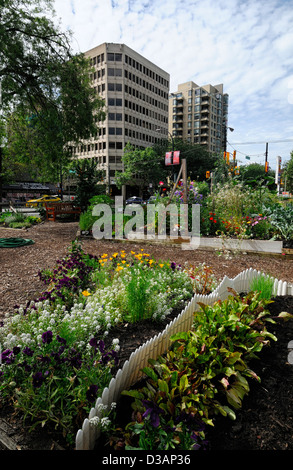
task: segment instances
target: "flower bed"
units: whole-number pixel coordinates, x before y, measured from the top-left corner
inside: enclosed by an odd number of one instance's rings
[[[142,250],[138,253],[133,252],[128,257],[124,252],[102,255],[98,257],[86,255],[78,245],[74,243],[68,255],[57,263],[56,269],[40,272],[40,278],[46,286],[40,297],[23,306],[16,306],[16,313],[7,319],[0,329],[1,355],[0,384],[2,405],[9,403],[22,411],[32,427],[43,426],[53,427],[62,431],[72,445],[74,434],[98,397],[108,385],[112,377],[112,370],[119,359],[119,339],[114,339],[107,349],[104,343],[111,328],[124,322],[138,322],[146,318],[159,323],[174,309],[181,310],[196,292],[210,292],[218,283],[209,269],[205,264],[199,267],[179,266],[150,259],[149,255]]]
[[[230,288],[230,295],[225,301],[219,301],[212,305],[200,304],[200,310],[195,313],[191,330],[172,335],[172,344],[167,353],[149,361],[149,365],[143,368],[146,379],[130,389],[122,392],[119,420],[115,421],[115,407],[108,411],[104,406],[102,417],[93,417],[90,421],[91,425],[100,428],[103,432],[102,437],[107,436],[106,451],[117,450],[191,450],[204,449],[206,445],[206,432],[212,425],[217,414],[235,419],[237,410],[241,409],[243,397],[248,394],[250,389],[248,380],[252,378],[260,382],[260,378],[250,367],[250,363],[270,341],[276,340],[275,336],[267,330],[266,325],[275,321],[265,306],[271,301],[259,293],[251,292],[243,298]],[[278,318],[289,319],[293,316],[282,312]],[[273,284],[272,280],[262,281],[262,286],[268,282],[271,293]],[[101,439],[99,450],[105,441]]]

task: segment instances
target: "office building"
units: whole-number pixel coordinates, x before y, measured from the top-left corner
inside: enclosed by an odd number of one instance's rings
[[[228,95],[223,93],[223,84],[213,86],[211,85],[199,86],[191,81],[178,85],[178,91],[169,95],[169,132],[174,137],[178,137],[193,143],[197,143],[205,146],[209,152],[217,153],[225,149],[228,113]]]
[[[98,168],[105,168],[108,185],[109,183],[115,191],[115,171],[122,171],[122,158],[124,147],[128,142],[136,147],[144,148],[152,146],[159,139],[168,138],[168,115],[169,93],[169,74],[124,44],[105,43],[85,52],[85,56],[90,58],[93,67],[92,80],[92,85],[96,90],[99,96],[105,100],[107,114],[105,121],[100,123],[99,135],[93,136],[91,140],[83,143],[74,150],[75,156],[81,158],[95,158]]]

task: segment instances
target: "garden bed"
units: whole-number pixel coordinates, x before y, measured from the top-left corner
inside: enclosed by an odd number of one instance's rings
[[[181,246],[182,250],[190,251],[199,249],[208,250],[213,250],[229,252],[246,253],[270,255],[283,255],[281,254],[293,255],[293,249],[288,247],[289,245],[280,240],[261,240],[255,239],[247,240],[243,240],[235,238],[207,237],[202,236],[193,240],[190,238],[184,238],[180,237],[174,238],[167,236],[165,238],[161,239],[156,236],[152,236],[140,234],[136,237],[133,233],[128,239],[120,240],[116,240],[113,237],[113,242],[137,243],[149,245],[151,244],[171,246]],[[83,231],[77,230],[77,238],[81,240],[93,240],[94,238],[91,231]]]
[[[39,231],[40,228],[43,229],[47,226],[45,223],[43,227],[38,227],[38,230],[31,230],[30,237],[34,239],[36,243],[31,247],[26,247],[20,248],[15,251],[16,256],[12,256],[10,259],[9,269],[13,269],[14,263],[15,261],[15,268],[19,268],[17,272],[18,276],[21,274],[20,266],[22,266],[21,260],[23,260],[23,266],[26,270],[32,268],[26,264],[28,257],[33,256],[30,258],[35,260],[36,252],[41,253],[40,249],[41,235]],[[71,233],[69,229],[73,228],[73,225],[61,224],[54,224],[54,227],[50,227],[51,234],[53,237],[48,236],[48,232],[42,231],[42,233],[45,237],[44,238],[44,242],[43,253],[49,253],[52,248],[56,249],[56,243],[60,250],[61,244],[65,252],[68,247],[69,241],[68,237]],[[289,259],[287,263],[283,261],[277,266],[269,261],[265,264],[267,268],[274,267],[275,270],[279,266],[279,270],[277,276],[275,271],[275,276],[279,278],[284,276],[280,276],[280,271],[286,273],[288,281],[292,280],[290,272],[292,276],[292,271],[289,267],[291,262]],[[107,242],[93,241],[88,243],[93,243],[92,248],[96,254],[100,254],[103,251],[108,251],[114,247],[115,251],[118,249],[119,244]],[[177,254],[173,248],[169,252],[170,248],[164,247],[164,250],[160,252],[164,254],[164,256],[173,259],[177,256],[177,259],[182,260],[184,254],[181,249]],[[124,326],[124,331],[127,337],[127,338],[131,340],[132,347],[137,347],[140,336],[136,337],[136,330],[130,333],[130,329]],[[234,268],[235,270],[235,258],[233,261],[222,259],[220,263],[218,257],[218,263],[215,265],[222,269],[222,272],[227,272],[227,267]],[[48,260],[47,256],[45,262],[49,264],[50,267],[54,266],[56,259],[60,257],[60,251],[55,257],[55,253],[52,249],[51,256]],[[237,267],[240,271],[242,271],[241,267],[243,266],[243,260],[239,257],[239,263]],[[202,254],[204,255],[204,259],[208,258],[208,253],[196,252],[195,254],[200,256]],[[148,330],[152,337],[156,334],[156,330],[151,331],[148,324]],[[9,249],[3,249],[2,253],[7,253],[8,257],[11,252]],[[40,268],[40,260],[37,260],[38,264],[33,264],[33,266]],[[143,342],[147,341],[147,337],[143,331]],[[23,276],[23,281],[27,282],[26,276],[24,271]],[[14,276],[10,276],[9,281],[14,281]],[[12,301],[18,303],[13,294]],[[58,231],[59,238],[54,238],[54,237]],[[151,249],[156,251],[157,247],[152,246]],[[120,247],[126,248],[126,245],[120,245]],[[128,357],[128,352],[126,347],[126,357]],[[164,326],[160,324],[160,331]],[[3,277],[4,281],[7,282],[7,278]],[[6,259],[2,258],[1,263]],[[25,288],[22,284],[22,289],[25,290]],[[149,249],[150,247],[148,246],[147,250],[150,251]],[[134,245],[129,248],[131,250]],[[11,271],[7,271],[11,275]],[[154,252],[154,256],[157,257],[157,256]],[[211,258],[211,261],[216,261]],[[186,260],[190,259],[188,256]],[[34,296],[30,296],[31,299]],[[36,276],[36,271],[34,273]],[[122,355],[124,353],[121,351]],[[7,262],[9,261],[7,258]],[[191,261],[195,261],[194,259]],[[12,306],[12,302],[10,305]],[[54,440],[56,441],[56,437]],[[229,276],[233,277],[232,275]],[[122,338],[122,332],[121,335]]]
[[[15,304],[24,304],[29,300],[36,297],[43,287],[38,277],[38,270],[53,267],[57,259],[63,257],[71,243],[75,239],[78,228],[78,222],[58,221],[36,225],[23,232],[22,237],[34,240],[34,245],[15,248],[2,248],[0,252],[0,319],[8,312],[13,312]],[[170,246],[165,244],[131,242],[89,239],[82,239],[82,245],[86,253],[97,254],[123,249],[127,252],[145,247],[154,259],[171,260],[181,264],[187,263],[198,264],[204,262],[211,267],[216,276],[220,280],[226,275],[231,278],[243,271],[250,268],[265,272],[278,279],[293,283],[293,260],[287,255],[262,256],[262,254],[242,253],[231,253],[227,256],[214,250],[201,249],[192,251],[182,250],[181,246]],[[19,237],[19,230],[0,227],[0,238]]]
[[[276,320],[276,324],[270,327],[269,331],[276,335],[277,341],[271,341],[269,346],[265,347],[259,355],[259,358],[250,364],[254,372],[259,375],[261,382],[250,379],[250,393],[244,398],[242,408],[236,412],[237,417],[234,422],[228,418],[219,417],[215,418],[215,427],[209,429],[206,435],[206,445],[205,450],[215,451],[236,450],[293,450],[293,403],[292,399],[293,379],[293,364],[288,362],[289,351],[288,346],[293,337],[293,319],[285,323],[281,320]],[[268,307],[271,314],[275,316],[284,311],[293,314],[293,296],[276,296]],[[128,396],[121,396],[117,414],[117,426],[124,427],[129,423],[132,410],[130,406],[132,401]],[[102,435],[95,448],[100,454],[114,451]],[[123,350],[127,346],[129,339],[124,339],[121,343]],[[143,331],[143,328],[139,328],[135,335],[136,340]],[[147,329],[143,332],[147,335]],[[138,386],[142,386],[143,381]]]
[[[251,382],[251,390],[249,394],[244,400],[242,408],[237,414],[237,421],[232,421],[227,418],[217,419],[215,430],[207,435],[209,451],[236,450],[293,450],[293,401],[292,397],[293,383],[293,365],[288,363],[288,344],[293,338],[293,320],[284,323],[279,321],[269,329],[276,334],[278,341],[263,349],[258,361],[253,365],[254,369],[261,376],[261,383]],[[20,418],[16,416],[9,410],[2,409],[0,415],[0,433],[5,434],[12,449],[25,450],[58,450],[67,449],[60,435],[43,431],[28,433]],[[121,361],[125,360],[133,350],[133,346],[138,346],[160,331],[147,322],[134,327],[128,326],[110,333],[115,335],[119,334],[121,350]],[[293,314],[293,296],[279,296],[267,307],[275,315],[285,310]],[[125,410],[126,397],[124,397],[119,410]],[[122,413],[121,418],[129,418],[129,413]],[[103,456],[103,451],[99,448],[99,456]],[[0,449],[7,449],[2,442]]]

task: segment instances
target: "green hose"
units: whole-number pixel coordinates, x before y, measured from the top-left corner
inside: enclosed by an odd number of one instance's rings
[[[9,238],[0,238],[0,248],[12,248],[20,246],[24,246],[34,244],[34,241],[30,239],[16,238],[13,237]]]

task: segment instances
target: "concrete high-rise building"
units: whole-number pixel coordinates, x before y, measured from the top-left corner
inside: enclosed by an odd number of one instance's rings
[[[168,138],[168,119],[169,87],[170,75],[166,72],[124,44],[110,43],[104,43],[84,53],[90,58],[94,70],[92,76],[92,85],[96,90],[99,96],[105,100],[107,114],[105,120],[99,124],[99,135],[86,142],[74,149],[74,157],[85,158],[95,158],[98,168],[103,168],[106,172],[107,182],[111,185],[115,185],[115,171],[122,171],[122,158],[124,147],[128,142],[134,146],[143,148],[152,146],[159,139]]]
[[[219,152],[225,149],[228,113],[228,94],[223,94],[223,84],[213,86],[211,85],[199,86],[191,81],[178,85],[178,92],[171,93],[169,97],[169,131],[172,136],[181,138],[192,143],[197,143],[205,146],[209,152]]]

